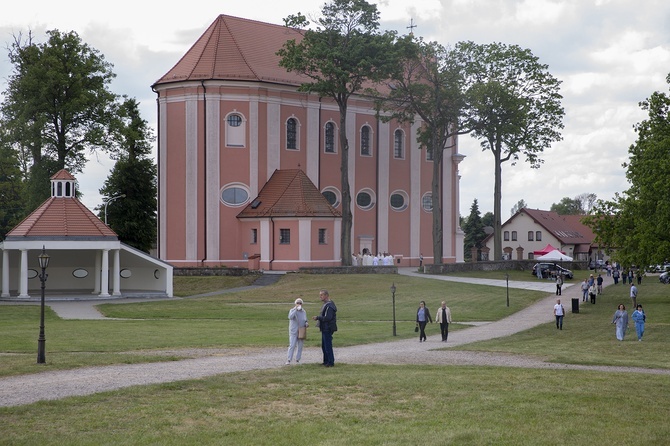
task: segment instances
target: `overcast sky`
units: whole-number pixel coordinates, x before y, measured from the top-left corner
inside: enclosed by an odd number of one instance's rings
[[[666,0],[433,0],[383,0],[378,2],[383,29],[393,29],[405,34],[411,19],[416,24],[415,35],[447,45],[466,40],[482,43],[500,42],[528,48],[562,82],[561,91],[565,112],[563,140],[543,152],[544,163],[540,169],[531,169],[521,161],[514,167],[506,162],[503,167],[502,220],[508,219],[512,206],[522,199],[532,208],[547,210],[564,197],[572,198],[583,193],[595,193],[600,199],[609,199],[628,188],[622,163],[628,159],[628,148],[635,140],[633,125],[646,117],[637,104],[655,91],[669,92],[665,79],[670,71],[670,2]],[[299,12],[309,16],[318,13],[322,2],[311,0],[276,2],[265,0],[247,0],[236,2],[201,0],[188,9],[188,4],[180,4],[119,0],[100,6],[97,2],[73,0],[4,3],[0,17],[0,91],[6,90],[6,79],[11,70],[6,49],[16,35],[31,30],[40,43],[45,41],[44,30],[76,31],[84,42],[101,52],[117,74],[112,86],[113,92],[134,97],[140,101],[143,116],[155,129],[156,115],[155,95],[149,86],[173,66],[220,13],[278,24],[288,15]],[[474,199],[478,200],[481,214],[493,210],[493,158],[490,152],[482,152],[477,141],[465,135],[460,141],[460,150],[467,158],[460,164],[461,184],[460,214],[467,216]],[[84,173],[77,175],[85,204],[91,209],[102,202],[98,191],[113,164],[102,153],[87,164]]]

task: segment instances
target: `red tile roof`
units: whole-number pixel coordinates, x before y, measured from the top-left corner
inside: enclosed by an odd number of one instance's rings
[[[76,180],[76,178],[66,170],[62,169],[57,172],[50,178],[53,180]]]
[[[34,238],[47,237],[109,237],[118,238],[116,234],[77,199],[69,197],[52,197],[47,200],[39,207],[8,233],[6,238],[10,240],[17,237],[30,237]]]
[[[286,170],[275,170],[272,176],[260,191],[258,197],[249,204],[238,214],[237,218],[280,217],[320,217],[341,218],[340,212],[333,208],[302,170],[296,169],[288,169]]]
[[[300,85],[309,79],[279,67],[280,57],[275,54],[287,40],[294,39],[299,41],[302,37],[299,33],[288,27],[224,15],[220,15],[173,68],[157,81],[154,85],[185,81],[220,80],[251,80],[293,85]]]

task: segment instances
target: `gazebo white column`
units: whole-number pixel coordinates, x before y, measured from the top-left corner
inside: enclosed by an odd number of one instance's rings
[[[18,298],[29,298],[28,289],[28,253],[27,249],[21,249],[20,272],[19,294]]]
[[[109,249],[103,249],[102,252],[101,282],[101,290],[99,296],[104,297],[109,296]]]
[[[94,288],[92,294],[100,294],[101,272],[101,253],[96,251],[95,256],[94,282]]]
[[[2,288],[1,297],[5,298],[10,297],[9,290],[9,253],[7,249],[3,249],[2,260]]]
[[[113,291],[112,296],[121,296],[120,287],[120,249],[114,249],[113,268]]]

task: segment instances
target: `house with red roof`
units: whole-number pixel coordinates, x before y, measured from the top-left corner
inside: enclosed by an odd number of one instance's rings
[[[336,266],[341,264],[340,243],[342,204],[338,107],[331,99],[297,90],[308,79],[280,67],[277,52],[287,40],[302,38],[295,29],[220,14],[176,64],[152,85],[158,104],[159,229],[158,257],[176,266],[247,266],[249,257],[258,258],[261,270],[291,270],[303,266]],[[349,174],[353,219],[351,252],[386,252],[395,255],[399,266],[418,266],[421,253],[427,263],[432,262],[432,160],[429,152],[419,149],[416,136],[421,120],[411,125],[378,120],[370,98],[355,94],[349,101],[347,136],[349,147]],[[463,262],[463,233],[459,225],[459,164],[463,159],[455,139],[445,153],[440,179],[444,262]]]
[[[47,284],[49,298],[67,295],[94,295],[100,297],[138,296],[146,294],[172,296],[172,266],[120,242],[116,233],[112,230],[79,201],[76,196],[76,178],[64,169],[51,176],[51,197],[11,230],[0,244],[2,254],[0,271],[1,292],[0,297],[26,299],[40,293],[39,266],[38,257],[43,248],[50,257]]]
[[[571,257],[576,261],[605,260],[604,251],[594,242],[595,236],[591,229],[580,221],[584,215],[561,215],[552,211],[538,210],[527,208],[521,208],[510,219],[503,223],[502,228],[503,250],[506,258],[519,260],[536,258],[535,252],[542,252],[549,245]],[[484,241],[486,247],[491,251],[493,247],[493,236],[489,235]]]

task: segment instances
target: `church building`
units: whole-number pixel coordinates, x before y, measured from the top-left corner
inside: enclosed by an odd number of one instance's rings
[[[221,14],[173,67],[152,85],[158,104],[159,227],[158,256],[174,266],[250,266],[253,260],[263,270],[293,270],[303,266],[341,266],[341,199],[338,105],[328,98],[297,90],[308,79],[279,67],[277,52],[287,40],[302,38],[298,31],[285,27]],[[394,256],[396,266],[418,266],[421,253],[426,263],[432,263],[432,160],[426,150],[420,150],[415,135],[422,121],[409,125],[377,120],[371,99],[356,94],[350,98],[347,119],[347,137],[349,144],[349,181],[352,197],[352,252],[385,252]],[[459,163],[463,158],[455,144],[445,152],[441,175],[443,262],[463,262],[463,234],[459,226]]]

